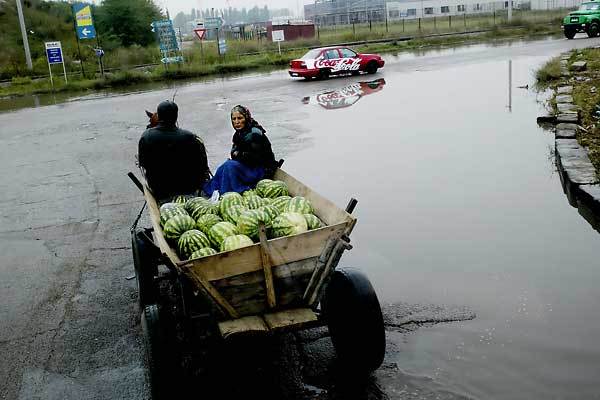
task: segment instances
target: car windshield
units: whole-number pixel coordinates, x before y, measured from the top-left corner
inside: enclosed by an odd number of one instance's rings
[[[580,11],[599,10],[600,8],[600,2],[596,3],[596,2],[592,3],[584,3],[580,5],[579,10]]]
[[[302,60],[315,59],[317,58],[321,51],[322,50],[316,49],[312,49],[314,50],[311,50],[307,53],[301,58]]]

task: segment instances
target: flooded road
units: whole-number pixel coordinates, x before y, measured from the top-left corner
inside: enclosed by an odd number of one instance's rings
[[[477,46],[387,58],[387,67],[377,75],[307,83],[288,80],[284,72],[182,85],[177,88],[181,127],[193,130],[205,139],[213,168],[227,155],[232,134],[227,111],[237,103],[250,105],[256,119],[267,129],[277,156],[286,159],[285,169],[342,207],[356,196],[359,222],[353,236],[354,250],[345,256],[342,264],[361,268],[369,275],[383,303],[433,304],[468,308],[476,313],[475,320],[426,326],[413,333],[390,329],[385,367],[376,373],[380,398],[484,399],[597,398],[600,358],[596,339],[600,334],[598,235],[567,203],[553,162],[553,136],[537,127],[536,116],[543,111],[545,96],[516,86],[533,85],[535,68],[568,48],[598,45],[598,40],[523,42],[495,47]],[[175,93],[172,89],[113,96],[109,94],[73,99],[45,107],[7,111],[18,107],[6,100],[1,103],[0,164],[6,173],[0,179],[1,230],[0,297],[10,306],[1,311],[0,351],[7,356],[0,366],[4,398],[145,398],[134,283],[125,279],[133,272],[128,240],[129,228],[143,201],[124,173],[131,171],[138,138],[146,123],[144,112]],[[512,63],[512,95],[509,99],[509,59]],[[53,98],[40,98],[40,104],[53,103]]]

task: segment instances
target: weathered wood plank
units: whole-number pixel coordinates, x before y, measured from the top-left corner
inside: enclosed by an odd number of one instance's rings
[[[265,225],[261,223],[259,230],[260,246],[261,256],[265,280],[265,286],[267,294],[267,302],[270,308],[274,308],[276,305],[275,289],[274,286],[272,270],[271,259],[266,234]]]
[[[242,316],[263,314],[269,310],[264,282],[264,274],[261,270],[256,272],[214,282],[214,285],[217,289],[237,311]],[[274,271],[275,278],[274,283],[277,288],[276,295],[277,309],[284,309],[288,307],[305,307],[306,303],[303,300],[303,294],[316,262],[316,259],[313,263],[312,268],[304,268],[289,276],[284,276],[277,278],[277,270]]]
[[[280,169],[276,173],[274,179],[282,181],[286,183],[291,195],[296,196],[301,196],[307,198],[313,206],[316,215],[327,225],[333,225],[348,221],[353,218],[353,217],[337,206],[332,202],[323,197],[313,190],[300,182],[284,171]]]
[[[248,317],[220,322],[218,325],[222,336],[226,339],[231,336],[242,333],[265,333],[269,330],[265,323],[261,317],[253,316],[248,316]]]
[[[340,237],[348,227],[347,222],[311,231],[298,235],[268,241],[272,265],[276,266],[290,263],[319,256],[329,239]],[[247,273],[263,270],[259,244],[229,252],[221,253],[213,256],[187,262],[181,264],[182,267],[186,267],[194,271],[201,271],[202,275],[209,281],[215,281]]]
[[[318,321],[318,317],[315,312],[308,308],[302,308],[298,309],[293,309],[270,314],[266,314],[263,318],[266,323],[267,327],[271,330],[292,329],[301,327],[308,324],[314,323]]]
[[[202,288],[212,297],[213,301],[217,303],[231,318],[238,318],[240,316],[233,306],[217,291],[213,285],[209,282],[199,273],[192,271],[187,271],[186,275],[192,279],[198,286]]]
[[[148,205],[148,210],[154,230],[154,239],[163,254],[168,257],[173,265],[177,265],[180,261],[179,257],[166,240],[160,223],[160,210],[156,201],[147,185],[144,185],[144,193],[146,201]]]

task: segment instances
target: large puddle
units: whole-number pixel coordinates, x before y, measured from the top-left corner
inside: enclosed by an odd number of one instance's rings
[[[387,366],[394,362],[399,368],[378,373],[379,382],[389,398],[406,398],[405,386],[417,387],[414,398],[540,399],[545,398],[591,398],[597,396],[600,373],[600,306],[600,271],[597,254],[599,235],[567,203],[553,161],[553,136],[536,126],[536,116],[543,111],[545,96],[517,86],[533,85],[533,72],[552,55],[557,55],[566,45],[541,42],[530,46],[487,48],[480,46],[419,56],[388,57],[391,62],[379,75],[336,79],[325,82],[291,82],[285,74],[278,72],[247,79],[218,80],[210,84],[187,84],[178,90],[182,126],[199,132],[206,141],[213,166],[228,153],[232,131],[227,119],[228,108],[238,103],[250,104],[258,120],[267,128],[277,154],[286,158],[286,169],[341,206],[356,196],[359,222],[353,236],[354,250],[345,256],[342,263],[366,270],[384,303],[403,302],[467,307],[477,313],[475,320],[425,327],[413,334],[391,332]],[[118,175],[132,168],[137,139],[146,122],[142,111],[173,95],[173,89],[125,96],[90,98],[65,104],[2,114],[5,140],[9,145],[33,131],[48,141],[65,130],[82,151],[109,158]],[[130,141],[116,154],[104,155],[112,137]],[[509,92],[509,61],[512,57],[512,88]],[[15,102],[7,109],[20,108]]]
[[[533,72],[547,57],[520,57],[512,60],[512,100],[509,96],[509,61],[505,60],[456,66],[425,72],[385,73],[385,88],[344,108],[311,107],[305,123],[314,136],[314,146],[288,160],[295,169],[315,182],[318,189],[335,194],[340,205],[352,196],[360,200],[357,210],[359,225],[353,236],[356,248],[345,260],[346,264],[367,269],[383,300],[466,305],[477,312],[476,320],[432,327],[405,338],[391,334],[400,343],[398,351],[388,357],[405,374],[429,388],[438,386],[440,398],[464,395],[479,399],[588,398],[596,397],[600,372],[600,351],[596,343],[600,333],[598,242],[600,237],[568,204],[553,163],[553,136],[537,127],[534,117],[543,111],[544,96],[516,87],[533,84]],[[397,385],[389,379],[390,389]]]

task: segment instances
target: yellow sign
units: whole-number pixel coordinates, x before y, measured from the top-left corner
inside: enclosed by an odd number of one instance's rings
[[[93,25],[91,10],[91,7],[88,5],[83,8],[76,13],[76,23],[78,27],[81,27]]]

